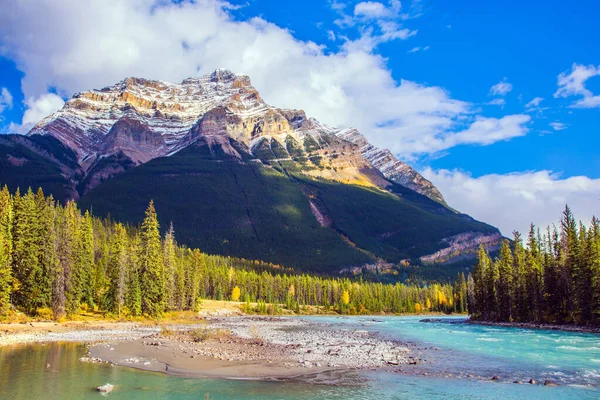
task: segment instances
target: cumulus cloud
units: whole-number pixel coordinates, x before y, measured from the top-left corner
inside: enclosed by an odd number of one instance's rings
[[[65,102],[61,97],[53,93],[46,93],[37,97],[30,97],[26,103],[26,109],[23,115],[21,124],[10,123],[9,132],[12,133],[26,134],[38,122],[47,116],[62,108]]]
[[[513,87],[513,85],[507,81],[507,78],[504,78],[504,80],[494,85],[490,88],[489,95],[499,96],[503,96],[512,91]]]
[[[0,53],[13,60],[24,74],[22,89],[30,109],[21,125],[14,125],[21,131],[44,115],[35,109],[42,99],[54,100],[48,112],[60,107],[60,97],[66,98],[77,92],[113,84],[129,76],[178,82],[190,76],[197,76],[221,67],[248,74],[264,99],[275,106],[300,109],[326,123],[342,127],[355,126],[376,145],[387,148],[403,157],[431,153],[463,143],[490,144],[494,139],[503,140],[526,133],[524,116],[498,120],[475,117],[472,104],[452,98],[443,88],[393,78],[384,58],[372,50],[375,43],[393,38],[410,36],[414,31],[401,28],[397,19],[378,19],[379,31],[366,31],[356,40],[340,38],[346,42],[335,52],[326,52],[324,46],[310,41],[298,41],[291,32],[257,17],[238,21],[229,13],[229,4],[216,0],[183,1],[176,4],[159,0],[91,0],[37,1],[15,0],[14,4],[0,15]],[[386,7],[396,13],[400,10],[400,3],[392,1]],[[487,124],[487,128],[476,138],[472,130]],[[344,10],[344,4],[333,3],[340,10]]]
[[[548,171],[540,171],[516,173],[502,175],[496,174],[486,175],[476,178],[467,173],[456,170],[435,170],[428,168],[423,171],[423,175],[432,182],[441,190],[449,204],[477,219],[487,222],[499,228],[504,235],[510,236],[514,229],[527,234],[531,222],[542,228],[557,221],[567,202],[577,217],[587,224],[600,208],[600,179],[593,179],[583,176],[572,177],[564,179],[558,174]]]
[[[586,81],[591,78],[596,76],[600,76],[600,66],[589,65],[587,66],[574,63],[570,72],[564,72],[558,75],[558,88],[554,95],[555,98],[567,98],[573,96],[582,96],[582,98],[571,105],[572,108],[595,108],[600,107],[600,95],[595,95],[589,90],[585,86]]]
[[[368,1],[364,2],[361,2],[355,5],[354,10],[354,16],[363,16],[369,18],[379,18],[390,15],[390,10],[383,4],[379,2]]]
[[[0,113],[2,113],[5,109],[9,109],[12,108],[13,104],[13,98],[9,90],[4,87],[0,89]]]

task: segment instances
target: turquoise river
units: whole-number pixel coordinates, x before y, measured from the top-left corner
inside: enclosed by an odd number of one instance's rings
[[[393,339],[409,343],[424,361],[420,365],[403,367],[402,373],[381,371],[347,372],[340,383],[322,378],[316,382],[271,382],[185,378],[101,364],[82,363],[78,359],[86,353],[85,345],[77,344],[41,344],[6,347],[0,347],[0,399],[98,399],[102,396],[93,389],[104,383],[115,384],[115,391],[105,396],[111,399],[276,399],[578,399],[600,399],[600,335],[579,333],[472,325],[465,322],[464,318],[436,318],[431,322],[420,322],[424,317],[312,317],[308,319],[327,322],[337,329],[358,329],[372,331]],[[548,379],[558,383],[558,387],[512,383],[516,381],[526,382],[532,378],[541,383]],[[499,381],[490,381],[491,376],[497,376]]]

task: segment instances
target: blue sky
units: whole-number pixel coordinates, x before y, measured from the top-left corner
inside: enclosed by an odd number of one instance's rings
[[[542,225],[555,220],[566,202],[586,221],[600,209],[600,96],[600,32],[596,27],[600,16],[600,3],[590,0],[577,1],[576,6],[557,1],[445,1],[441,0],[315,1],[231,0],[228,4],[217,0],[179,1],[145,0],[65,1],[57,4],[49,0],[19,1],[0,17],[0,88],[5,88],[0,99],[0,132],[25,132],[36,122],[62,105],[74,92],[104,86],[133,75],[175,81],[219,67],[249,74],[262,96],[273,105],[305,109],[307,113],[333,125],[358,127],[375,145],[389,148],[438,185],[452,206],[499,226],[506,235],[517,228],[523,231],[530,220]]]
[[[562,172],[564,176],[586,175],[595,178],[600,177],[600,109],[569,110],[570,99],[554,99],[558,73],[569,70],[574,62],[585,65],[600,63],[600,30],[596,27],[600,16],[600,3],[593,1],[579,1],[576,6],[569,6],[563,1],[523,1],[509,0],[500,2],[465,0],[460,2],[438,1],[420,1],[420,17],[405,22],[406,26],[419,31],[415,36],[403,41],[392,41],[379,46],[377,52],[386,58],[395,80],[406,79],[446,88],[455,98],[472,102],[482,108],[485,115],[499,117],[507,114],[523,112],[527,103],[537,97],[544,97],[541,106],[548,109],[540,113],[532,113],[531,133],[526,136],[488,146],[459,146],[440,154],[417,161],[417,165],[429,165],[434,168],[462,168],[477,176],[492,173],[507,173],[515,171],[549,169]],[[253,1],[235,13],[241,18],[258,15],[292,31],[297,38],[326,44],[333,52],[342,41],[329,41],[327,31],[340,32],[334,21],[340,17],[326,1],[289,2],[283,6],[280,1]],[[506,78],[513,86],[512,91],[505,96],[506,106],[485,105],[495,98],[488,95],[490,87]],[[600,93],[600,77],[589,79],[587,87],[595,93]],[[557,132],[551,125],[555,121],[567,127]],[[356,30],[343,30],[345,34],[356,37],[361,34]],[[417,47],[422,50],[412,53],[408,52]],[[348,8],[360,2],[348,2]]]

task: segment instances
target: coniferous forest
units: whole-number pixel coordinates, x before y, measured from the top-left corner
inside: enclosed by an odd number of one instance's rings
[[[567,205],[558,226],[548,227],[543,234],[532,225],[525,244],[520,234],[516,231],[511,244],[507,240],[502,244],[498,257],[493,261],[483,248],[479,249],[478,261],[468,279],[468,307],[473,319],[480,320],[504,322],[516,322],[592,324],[600,324],[600,221],[594,217],[589,227],[577,222]]]
[[[231,300],[259,304],[253,310],[263,313],[275,313],[283,307],[299,312],[304,305],[319,306],[321,311],[335,311],[347,314],[374,313],[410,313],[426,311],[467,312],[467,281],[461,274],[454,285],[433,284],[422,286],[402,284],[387,284],[296,274],[293,270],[260,261],[210,255],[177,244],[173,226],[162,237],[154,205],[150,203],[140,226],[127,226],[109,219],[99,219],[86,212],[82,213],[73,201],[62,205],[40,190],[11,194],[5,186],[0,192],[0,317],[17,310],[32,316],[50,315],[56,319],[74,316],[84,311],[93,310],[108,316],[127,318],[140,316],[157,317],[168,311],[200,309],[202,299]]]

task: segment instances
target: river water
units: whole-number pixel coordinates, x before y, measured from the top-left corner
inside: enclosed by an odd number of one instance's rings
[[[409,342],[412,350],[422,361],[419,365],[402,367],[402,372],[347,372],[343,384],[338,385],[295,382],[263,382],[186,378],[105,365],[82,363],[78,359],[86,353],[85,346],[76,344],[41,344],[0,348],[0,399],[99,399],[101,395],[93,388],[105,383],[115,384],[115,390],[106,397],[113,399],[205,399],[206,394],[211,399],[429,399],[600,399],[600,335],[564,332],[481,326],[464,323],[464,318],[442,318],[433,322],[419,322],[423,317],[314,317],[308,319],[326,322],[338,329],[357,329],[373,331],[393,339]],[[511,383],[515,381],[527,382],[531,377],[539,382],[549,379],[561,385],[557,387]],[[497,376],[499,381],[490,381],[491,376]]]

